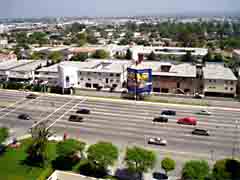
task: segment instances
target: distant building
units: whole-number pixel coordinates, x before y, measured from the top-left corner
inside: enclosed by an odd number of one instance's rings
[[[236,95],[237,79],[233,73],[230,68],[224,67],[224,64],[220,63],[206,63],[205,67],[203,67],[203,78],[204,88],[203,92],[205,95],[218,96],[228,96],[233,97]]]
[[[6,48],[8,45],[8,39],[6,38],[0,38],[0,48]]]
[[[17,60],[17,56],[13,53],[0,53],[0,62],[1,62],[12,60],[16,60],[15,61]]]
[[[152,52],[153,52],[157,55],[172,55],[179,56],[184,55],[188,52],[189,52],[194,56],[205,56],[208,52],[208,50],[204,48],[196,48],[178,47],[172,47],[152,46],[133,46],[131,49],[133,53],[133,59],[135,59],[135,61],[138,57],[139,52],[140,53],[145,55],[146,56]]]

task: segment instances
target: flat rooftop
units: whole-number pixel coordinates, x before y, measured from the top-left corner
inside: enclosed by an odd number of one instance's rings
[[[36,67],[37,69],[40,65],[42,66],[46,65],[46,62],[48,61],[44,60],[33,60],[29,63],[25,64],[21,66],[19,66],[15,68],[11,69],[11,71],[19,71],[17,72],[22,71],[27,72],[36,70]]]
[[[11,70],[11,69],[19,67],[24,65],[29,64],[33,62],[33,60],[12,60],[8,61],[5,61],[0,63],[0,70],[4,71]]]
[[[237,79],[230,68],[224,67],[224,64],[222,63],[206,63],[206,65],[203,69],[203,78],[206,79],[212,79],[219,80],[217,79],[224,80],[235,80],[233,81],[237,80]]]

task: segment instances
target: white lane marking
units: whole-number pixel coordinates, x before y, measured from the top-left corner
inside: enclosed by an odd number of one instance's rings
[[[82,100],[78,103],[76,104],[70,109],[63,114],[58,118],[50,125],[49,126],[47,129],[51,128],[54,124],[68,113],[74,109],[76,107],[85,101],[87,100],[85,99]]]
[[[20,107],[16,107],[10,111],[6,113],[1,116],[0,115],[0,119],[8,115],[8,114],[13,112],[20,108],[27,106],[28,104],[34,101],[35,101],[41,97],[42,96],[39,96],[36,98],[28,101]],[[25,99],[21,101],[23,101],[26,99],[24,98]],[[9,106],[8,105],[8,107],[9,107]]]
[[[25,99],[26,101],[25,97],[23,98],[18,101],[17,101],[14,103],[0,110],[0,112],[1,112],[7,109],[20,103],[24,101]]]
[[[65,103],[61,106],[56,109],[54,110],[56,111],[54,111],[47,116],[36,123],[32,125],[32,128],[44,121],[46,120],[55,113],[61,109],[66,105],[71,103],[74,99],[71,99],[71,100]]]

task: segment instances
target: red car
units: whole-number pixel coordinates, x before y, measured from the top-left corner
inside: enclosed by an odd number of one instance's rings
[[[197,123],[197,122],[196,118],[192,117],[187,117],[179,119],[178,119],[177,123],[179,124],[192,125],[196,125]]]

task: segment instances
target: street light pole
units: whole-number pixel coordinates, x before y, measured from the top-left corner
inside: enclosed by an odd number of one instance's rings
[[[238,147],[238,120],[236,120],[235,123],[236,127],[235,125],[235,130],[234,135],[235,141],[233,141],[232,154],[232,159],[234,159],[236,151],[237,150],[236,147]]]

